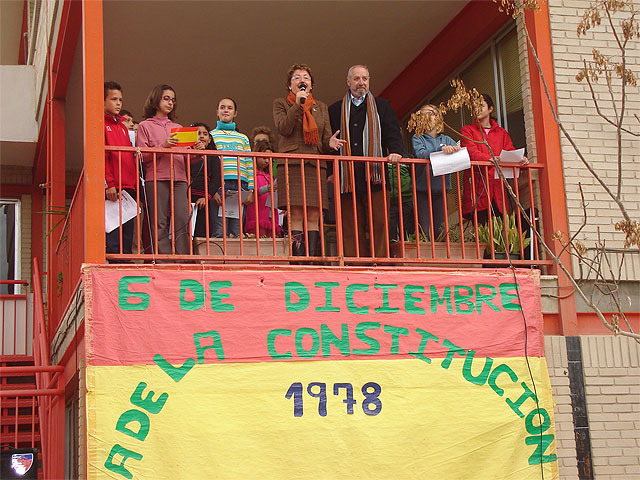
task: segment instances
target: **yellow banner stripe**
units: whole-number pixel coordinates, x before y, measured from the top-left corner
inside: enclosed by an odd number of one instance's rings
[[[87,367],[88,478],[111,478],[186,479],[364,479],[540,479],[542,467],[545,479],[557,478],[557,461],[549,461],[556,448],[551,391],[545,358],[529,358],[541,407],[547,415],[541,439],[535,401],[523,391],[533,387],[524,358],[495,358],[482,384],[483,357],[464,374],[464,359],[455,357],[447,369],[437,362],[429,364],[418,359],[229,364],[198,364],[177,382],[157,366]],[[535,456],[540,439],[546,442],[540,455]],[[321,406],[323,383],[326,394],[326,406]],[[531,458],[545,459],[545,463],[530,464]],[[349,402],[348,385],[353,389],[353,402]],[[296,399],[302,401],[302,411],[295,409]],[[149,402],[144,400],[152,389],[155,393]]]

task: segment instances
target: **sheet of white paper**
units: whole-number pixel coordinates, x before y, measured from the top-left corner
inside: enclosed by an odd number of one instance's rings
[[[440,151],[431,153],[430,156],[432,171],[433,175],[435,176],[453,173],[458,171],[462,171],[470,168],[470,158],[466,147],[452,154],[447,154]]]
[[[521,149],[510,151],[503,150],[500,155],[500,164],[505,178],[519,178],[520,169],[511,167],[510,168],[509,164],[518,164],[522,161],[524,154],[524,148]],[[499,173],[498,175],[497,169],[494,174],[495,179],[499,178]]]
[[[268,194],[269,193],[265,202],[265,206],[269,208],[269,217],[271,217],[271,195],[269,190]],[[278,192],[276,191],[274,191],[274,202],[276,206],[278,203]]]
[[[105,199],[105,230],[108,234],[120,226],[120,202],[118,201],[113,202]],[[136,202],[129,193],[123,190],[121,193],[122,205],[122,224],[123,224],[135,217],[140,211],[137,207]]]
[[[197,217],[199,209],[197,208],[195,203],[191,203],[192,212],[191,225],[191,234],[192,238],[194,236]],[[204,206],[202,209],[203,215],[206,212]]]

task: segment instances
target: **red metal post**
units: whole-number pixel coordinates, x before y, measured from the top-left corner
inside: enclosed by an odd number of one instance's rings
[[[104,138],[103,125],[104,105],[103,86],[104,82],[103,63],[103,0],[83,0],[82,7],[83,108],[84,146],[84,167],[85,195],[84,199],[85,235],[85,260],[89,263],[105,263],[104,200],[105,171],[104,166]]]
[[[545,168],[541,170],[540,181],[542,216],[544,223],[545,241],[556,253],[562,249],[558,241],[552,239],[552,235],[558,231],[569,233],[568,218],[562,161],[562,154],[558,127],[554,120],[534,58],[529,53],[529,67],[538,162],[545,164]],[[527,11],[525,18],[527,27],[538,56],[553,104],[557,106],[555,87],[548,6],[545,2],[540,2],[540,8],[537,12]],[[563,335],[576,335],[578,331],[575,297],[566,295],[573,289],[570,280],[558,269],[552,266],[552,272],[558,274],[559,297],[558,304]],[[571,256],[566,252],[559,257],[568,270],[572,274]]]

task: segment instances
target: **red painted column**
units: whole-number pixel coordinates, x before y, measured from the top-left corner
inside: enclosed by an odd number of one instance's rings
[[[552,235],[558,231],[568,234],[569,229],[559,129],[554,119],[534,57],[529,51],[529,64],[533,111],[538,162],[545,164],[540,176],[540,183],[542,218],[544,223],[545,241],[556,254],[563,248],[558,241],[552,239]],[[527,11],[525,18],[527,28],[540,62],[542,71],[553,103],[557,106],[548,7],[547,2],[539,2],[540,8],[537,12]],[[576,335],[578,331],[575,296],[571,294],[573,287],[565,274],[554,265],[550,273],[558,275],[559,297],[558,303],[561,327],[563,335]],[[569,253],[562,253],[560,259],[572,275],[571,259]]]
[[[49,99],[49,113],[47,117],[48,159],[47,202],[46,209],[50,211],[64,211],[66,196],[65,174],[66,168],[65,145],[65,114],[63,101]],[[49,213],[47,217],[46,229],[47,249],[47,276],[48,296],[51,300],[56,293],[56,287],[63,288],[65,283],[68,279],[62,278],[62,285],[58,285],[58,275],[62,273],[60,259],[57,258],[57,248],[64,228],[64,216],[58,213]],[[61,313],[53,310],[54,302],[50,302],[49,312],[52,320],[56,322],[56,315]],[[49,335],[51,336],[55,333],[50,325]]]
[[[85,235],[85,261],[89,263],[105,263],[104,204],[104,189],[105,181],[104,158],[104,128],[103,124],[104,106],[103,39],[103,0],[83,0],[82,8],[83,104],[84,149]]]

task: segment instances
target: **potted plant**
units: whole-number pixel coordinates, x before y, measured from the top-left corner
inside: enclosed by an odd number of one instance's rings
[[[531,238],[522,236],[522,246],[520,243],[520,237],[516,223],[515,214],[513,213],[506,216],[506,229],[503,221],[503,217],[497,215],[492,217],[493,241],[493,246],[495,254],[495,258],[506,259],[507,243],[509,248],[509,257],[519,259],[521,252],[530,244]],[[491,244],[491,235],[489,223],[478,226],[478,237],[480,241],[489,245]],[[491,250],[487,247],[485,254],[485,258],[491,258]]]
[[[419,258],[436,260],[441,259],[463,259],[462,251],[463,247],[462,240],[464,234],[464,259],[473,259],[478,258],[476,251],[475,237],[469,229],[465,228],[461,231],[459,223],[451,223],[449,227],[448,231],[442,231],[433,243],[430,241],[428,236],[420,227],[418,241],[416,244],[416,237],[415,233],[408,234],[404,242],[404,257],[402,253],[402,243],[398,240],[392,241],[391,246],[391,256],[398,258]],[[454,266],[479,267],[479,264],[447,264],[447,266]],[[480,242],[480,250],[483,251],[487,245]],[[449,241],[448,243],[449,249],[447,253],[447,233]]]

